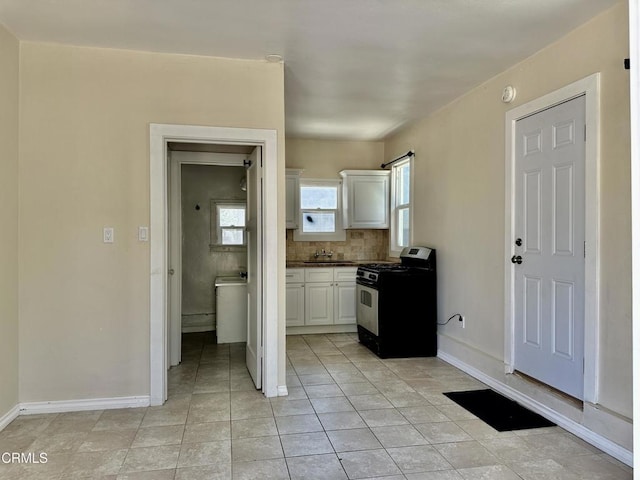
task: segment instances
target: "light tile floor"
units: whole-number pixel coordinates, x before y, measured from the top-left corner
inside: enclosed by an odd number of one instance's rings
[[[380,360],[357,342],[357,335],[346,334],[291,336],[287,338],[287,373],[288,397],[267,399],[255,390],[244,365],[244,345],[216,345],[211,334],[188,334],[183,340],[183,363],[169,371],[169,400],[161,407],[82,412],[19,417],[0,433],[0,452],[47,452],[47,464],[0,464],[0,479],[41,479],[54,480],[86,478],[127,480],[274,479],[480,480],[612,480],[633,478],[631,469],[558,427],[499,433],[442,395],[443,391],[484,388],[482,384],[437,358],[392,359]]]

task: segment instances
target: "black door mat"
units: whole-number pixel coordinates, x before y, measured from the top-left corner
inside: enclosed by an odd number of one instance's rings
[[[483,390],[452,392],[444,392],[443,394],[500,432],[507,431],[556,426],[552,422],[494,391],[488,389]]]

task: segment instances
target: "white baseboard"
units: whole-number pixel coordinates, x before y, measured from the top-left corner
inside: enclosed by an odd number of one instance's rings
[[[439,349],[437,356],[446,362],[456,367],[497,391],[502,394],[539,414],[582,439],[629,466],[633,466],[633,453],[625,448],[552,409],[506,384],[490,376],[453,356]]]
[[[20,415],[20,410],[18,404],[12,408],[5,414],[0,417],[0,432],[7,426],[16,418]]]
[[[286,335],[322,334],[345,333],[353,333],[357,332],[357,324],[337,324],[335,325],[302,326],[290,326],[286,328]]]
[[[215,314],[211,313],[206,313],[204,314],[196,314],[182,315],[181,320],[181,329],[182,333],[195,333],[215,330],[216,320]]]
[[[26,415],[52,413],[60,413],[78,411],[115,409],[127,408],[146,407],[150,405],[150,396],[145,396],[118,397],[60,401],[38,402],[28,402],[19,404],[19,415]]]
[[[188,327],[183,326],[181,330],[183,334],[184,333],[197,333],[213,331],[215,329],[211,326],[186,326]]]
[[[288,396],[288,390],[286,385],[281,385],[277,387],[277,392],[278,396]]]

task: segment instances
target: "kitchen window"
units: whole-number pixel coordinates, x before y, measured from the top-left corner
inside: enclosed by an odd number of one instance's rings
[[[215,227],[215,232],[212,231],[212,244],[220,246],[242,246],[246,245],[246,204],[233,202],[212,202],[212,212],[215,217],[212,222]]]
[[[399,256],[403,248],[410,245],[411,231],[411,177],[412,157],[393,165],[391,171],[391,214],[390,237],[390,252],[392,256]]]
[[[299,187],[300,209],[299,213],[300,217],[299,228],[294,231],[294,241],[344,241],[347,237],[342,225],[341,204],[341,180],[321,180],[301,179]]]

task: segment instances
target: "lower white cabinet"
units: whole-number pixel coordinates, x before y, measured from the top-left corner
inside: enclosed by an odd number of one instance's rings
[[[303,283],[296,284],[287,284],[286,289],[286,326],[303,326],[305,323],[305,287]]]
[[[286,270],[286,326],[304,326],[305,322],[305,268],[292,268]]]
[[[333,283],[305,283],[305,325],[324,325],[333,324],[334,310],[333,297],[334,299],[334,290]]]
[[[333,319],[335,324],[356,324],[356,284],[354,280],[353,282],[339,282],[334,285],[334,317]]]
[[[356,285],[355,280],[357,268],[353,267],[314,267],[301,269],[287,269],[286,308],[286,327],[343,325],[356,327]]]

